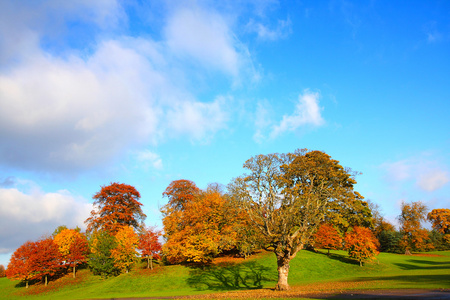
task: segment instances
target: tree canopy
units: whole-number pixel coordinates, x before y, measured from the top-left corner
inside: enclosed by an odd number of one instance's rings
[[[141,226],[146,217],[141,208],[142,204],[139,202],[140,198],[140,193],[131,185],[115,183],[112,183],[108,186],[103,186],[100,191],[93,196],[95,209],[91,211],[91,215],[85,222],[87,226],[87,231],[90,232],[97,229],[105,230],[114,234],[119,231],[122,226],[131,226],[137,229]]]
[[[308,243],[320,224],[330,213],[330,209],[339,205],[343,206],[356,207],[360,206],[363,197],[352,188],[356,182],[351,171],[342,167],[337,160],[333,160],[329,155],[320,151],[310,151],[303,149],[293,153],[260,155],[251,158],[245,162],[244,167],[251,172],[235,179],[229,186],[230,193],[238,199],[241,207],[247,212],[252,224],[264,237],[265,248],[274,252],[277,258],[278,272],[278,283],[275,289],[284,290],[289,288],[288,282],[289,262]]]

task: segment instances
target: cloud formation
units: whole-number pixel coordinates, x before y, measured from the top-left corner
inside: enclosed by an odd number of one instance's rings
[[[137,38],[122,35],[105,39],[93,38],[89,49],[78,49],[64,48],[55,52],[53,46],[43,48],[42,39],[52,35],[53,29],[47,28],[45,18],[33,17],[32,9],[36,9],[44,15],[58,17],[62,26],[64,21],[56,12],[68,18],[83,11],[90,12],[84,21],[96,25],[101,30],[112,27],[125,20],[123,9],[114,1],[89,2],[79,0],[66,5],[53,0],[39,6],[24,6],[19,17],[23,22],[14,21],[10,17],[1,21],[6,29],[9,21],[15,25],[12,30],[19,38],[27,36],[17,44],[12,35],[4,30],[0,31],[2,41],[1,60],[7,62],[0,71],[0,137],[3,141],[0,147],[0,164],[26,170],[67,171],[88,169],[106,162],[121,154],[129,147],[151,143],[156,144],[169,137],[186,136],[193,141],[209,140],[218,131],[224,129],[229,118],[228,106],[229,98],[218,95],[213,99],[199,100],[192,91],[186,74],[207,68],[231,77],[233,83],[238,80],[249,61],[248,52],[234,36],[226,19],[215,11],[195,7],[174,9],[170,13],[162,30],[164,39],[158,42],[149,37]],[[16,6],[10,2],[6,2],[1,5],[8,12]]]
[[[44,234],[51,234],[56,227],[60,225],[65,225],[71,228],[78,226],[84,229],[84,221],[89,215],[92,205],[81,198],[74,196],[67,191],[60,191],[53,193],[44,193],[39,189],[35,188],[26,193],[20,191],[16,188],[0,188],[0,221],[0,253],[9,253],[28,240],[35,240]]]
[[[448,171],[440,167],[440,164],[436,161],[429,160],[425,157],[416,157],[395,162],[391,162],[382,164],[381,167],[384,171],[384,177],[386,181],[393,185],[399,185],[411,182],[422,191],[431,192],[441,189],[448,183],[450,182],[450,175]]]
[[[308,90],[305,90],[304,93],[299,95],[298,101],[295,107],[293,114],[289,115],[284,115],[279,125],[274,126],[273,130],[271,133],[271,137],[274,138],[287,131],[293,131],[297,130],[301,126],[307,125],[318,126],[322,126],[325,122],[321,115],[321,109],[319,105],[319,92],[312,92]]]

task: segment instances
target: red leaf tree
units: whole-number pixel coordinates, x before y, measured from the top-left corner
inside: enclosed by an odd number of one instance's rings
[[[156,230],[151,227],[147,227],[149,228],[144,228],[141,232],[139,236],[139,244],[138,248],[141,252],[142,257],[147,258],[147,270],[149,267],[153,269],[152,261],[154,258],[159,259],[159,253],[163,247],[159,241],[159,237],[161,236],[161,232]]]
[[[91,232],[98,229],[107,231],[116,234],[123,226],[133,226],[136,230],[141,226],[146,217],[141,208],[142,204],[139,202],[140,194],[133,186],[124,184],[112,183],[108,186],[103,186],[99,192],[93,196],[95,208],[91,213],[91,216],[85,222],[87,225],[87,231]]]
[[[321,224],[317,231],[315,235],[315,242],[314,246],[317,248],[322,249],[327,249],[328,251],[328,256],[330,253],[330,249],[332,250],[336,250],[342,247],[342,238],[338,232],[334,227],[329,224],[325,223],[322,224]]]
[[[51,237],[43,239],[36,242],[33,251],[33,268],[35,271],[34,279],[35,278],[43,277],[46,287],[48,283],[48,277],[54,275],[61,267],[63,262],[61,253],[59,251],[58,246]]]
[[[355,226],[352,231],[348,232],[345,236],[345,249],[348,250],[349,257],[358,260],[362,267],[362,262],[367,260],[372,259],[378,254],[377,250],[379,245],[378,241],[375,237],[370,229],[363,227]]]
[[[24,281],[27,289],[28,287],[29,280],[33,279],[35,272],[33,266],[33,261],[35,258],[34,256],[36,252],[34,251],[35,243],[30,241],[28,241],[20,246],[12,255],[6,271],[6,275],[9,279],[18,280]]]

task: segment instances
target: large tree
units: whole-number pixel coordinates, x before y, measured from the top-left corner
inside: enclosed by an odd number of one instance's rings
[[[122,226],[132,226],[137,229],[142,225],[146,217],[141,208],[142,204],[139,202],[140,198],[140,193],[131,185],[115,183],[112,183],[108,186],[103,186],[99,192],[93,196],[95,209],[91,211],[91,215],[85,222],[87,225],[87,231],[90,232],[97,229],[105,230],[113,234],[119,231]]]
[[[273,251],[277,259],[278,279],[277,290],[289,290],[288,280],[289,264],[299,251],[307,245],[319,225],[325,218],[330,208],[334,208],[338,205],[355,207],[360,205],[363,197],[352,188],[356,182],[351,171],[342,167],[337,160],[333,160],[330,156],[320,151],[310,151],[303,149],[294,153],[261,155],[255,156],[245,162],[244,167],[249,170],[249,174],[236,178],[229,186],[229,192],[239,199],[240,206],[246,211],[251,221],[252,226],[259,231],[264,238],[263,242],[266,249]]]

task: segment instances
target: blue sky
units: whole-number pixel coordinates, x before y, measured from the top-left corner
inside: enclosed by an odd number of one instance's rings
[[[379,205],[385,217],[395,222],[402,201],[423,201],[430,208],[449,208],[450,199],[450,3],[446,1],[228,1],[57,1],[11,1],[0,1],[0,264],[7,265],[10,253],[27,240],[51,233],[59,225],[83,227],[92,207],[92,196],[104,185],[114,182],[131,184],[139,190],[148,225],[161,225],[160,207],[166,203],[162,193],[172,180],[190,179],[202,189],[214,181],[224,185],[243,173],[242,164],[253,155],[292,152],[299,148],[325,151],[344,165],[360,172],[356,189],[364,196]]]

